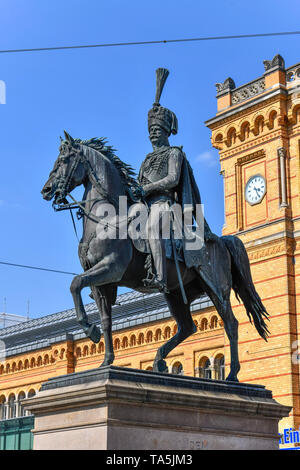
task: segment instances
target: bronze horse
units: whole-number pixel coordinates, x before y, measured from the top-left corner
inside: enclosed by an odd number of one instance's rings
[[[100,367],[112,364],[114,360],[112,336],[112,309],[117,293],[117,286],[123,286],[147,293],[143,280],[146,276],[146,254],[136,249],[130,236],[125,239],[100,236],[98,228],[103,221],[98,215],[105,205],[111,204],[118,210],[119,196],[129,196],[129,206],[138,201],[139,187],[135,180],[132,169],[118,158],[111,147],[107,146],[104,139],[92,139],[85,141],[74,139],[65,131],[65,140],[61,139],[60,152],[48,180],[42,190],[43,198],[49,201],[54,198],[54,203],[63,208],[79,207],[83,218],[83,233],[79,248],[79,256],[84,272],[73,279],[70,287],[76,310],[77,320],[89,338],[96,343],[100,341],[100,329],[94,324],[89,324],[81,296],[82,288],[89,287],[99,310],[105,343],[105,357]],[[177,333],[158,349],[153,364],[153,371],[166,372],[167,366],[164,360],[173,349],[197,330],[190,312],[190,303],[205,293],[209,296],[224,323],[224,327],[230,342],[231,361],[229,374],[225,380],[238,381],[237,375],[240,368],[238,356],[238,322],[234,316],[230,302],[230,295],[232,287],[238,299],[243,301],[249,320],[253,322],[260,336],[266,340],[269,331],[264,320],[268,315],[253,284],[247,253],[242,242],[236,236],[222,236],[204,246],[204,259],[208,262],[197,268],[187,268],[183,262],[179,263],[181,275],[187,298],[187,304],[183,300],[173,259],[167,259],[168,294],[164,294],[171,313],[177,324]],[[83,201],[70,203],[66,199],[75,187],[84,185]],[[117,217],[105,218],[106,228],[119,229]]]

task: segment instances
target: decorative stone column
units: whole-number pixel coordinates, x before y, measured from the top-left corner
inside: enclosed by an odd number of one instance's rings
[[[281,192],[281,202],[280,207],[286,207],[288,206],[287,202],[287,198],[286,177],[286,162],[285,164],[286,156],[287,152],[285,147],[281,147],[277,149],[278,157],[279,157],[280,171]]]
[[[225,196],[226,192],[225,183],[225,171],[224,169],[220,171],[220,175],[222,176],[223,188],[223,192],[224,210],[224,215],[223,230],[226,226],[226,203]]]

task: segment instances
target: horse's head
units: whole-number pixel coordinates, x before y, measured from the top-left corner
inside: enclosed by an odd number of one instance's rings
[[[44,199],[49,201],[54,198],[54,203],[60,203],[64,202],[67,195],[70,192],[77,186],[82,183],[85,175],[85,169],[81,159],[81,146],[64,130],[65,140],[61,139],[61,143],[59,149],[60,153],[49,176],[49,178],[45,184],[41,192]]]

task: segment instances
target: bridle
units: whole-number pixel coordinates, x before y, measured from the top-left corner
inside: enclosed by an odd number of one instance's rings
[[[108,201],[110,203],[116,208],[118,203],[117,199],[103,190],[102,186],[96,174],[89,161],[86,157],[83,150],[79,148],[73,158],[73,161],[69,172],[66,178],[59,177],[58,186],[57,188],[62,195],[59,202],[53,202],[52,207],[56,212],[65,210],[69,210],[71,215],[73,225],[75,233],[78,239],[76,227],[72,211],[74,209],[78,209],[76,214],[78,221],[84,216],[97,223],[100,223],[105,226],[109,226],[117,230],[119,225],[118,221],[115,225],[113,225],[107,222],[104,223],[101,218],[90,214],[91,210],[91,207],[88,213],[85,208],[85,204],[87,200],[77,201],[70,193],[70,184],[79,164],[82,163],[90,180],[100,197],[89,200],[88,202]],[[73,202],[68,202],[67,197],[71,198]],[[128,224],[132,218],[128,218]],[[71,149],[75,150],[73,144]]]
[[[79,148],[73,158],[73,161],[70,170],[65,178],[60,177],[58,183],[58,190],[63,196],[60,198],[61,202],[53,202],[52,206],[55,211],[78,209],[77,218],[79,219],[83,217],[83,215],[90,216],[90,214],[86,212],[85,207],[86,199],[79,202],[72,197],[70,193],[70,184],[79,164],[82,163],[86,171],[93,186],[96,190],[100,197],[89,201],[96,201],[105,200],[116,206],[117,202],[115,198],[104,191],[99,181],[95,172],[83,151]],[[73,202],[68,202],[67,196],[72,198]],[[75,150],[73,146],[71,148]]]

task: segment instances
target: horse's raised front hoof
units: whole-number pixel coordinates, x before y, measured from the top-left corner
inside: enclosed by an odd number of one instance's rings
[[[101,338],[101,333],[99,328],[94,324],[84,330],[87,336],[88,337],[95,343],[99,343],[99,342]]]
[[[228,376],[226,377],[226,381],[228,381],[239,382],[239,381],[236,374],[235,374],[231,372],[230,372]]]
[[[159,360],[154,362],[153,365],[153,371],[155,372],[168,373],[168,367],[166,363],[163,359],[161,359]]]

